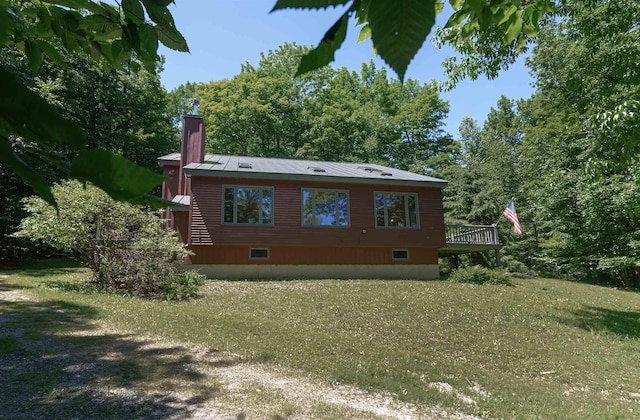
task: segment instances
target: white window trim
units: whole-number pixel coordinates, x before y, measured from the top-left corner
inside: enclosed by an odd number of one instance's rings
[[[350,207],[350,197],[349,190],[340,189],[320,188],[301,188],[301,226],[304,227],[335,228],[350,228],[350,218],[351,214]],[[342,193],[346,194],[347,200],[347,225],[341,225],[338,224],[334,225],[310,224],[305,224],[304,219],[304,193],[305,191],[313,193],[312,198],[313,201],[312,206],[315,215],[315,192],[329,192]],[[336,221],[340,220],[339,219],[338,214],[338,206],[336,206]]]
[[[274,187],[254,185],[222,185],[222,196],[221,205],[222,209],[221,220],[221,224],[225,225],[248,226],[274,226],[275,216],[275,200]],[[237,220],[237,189],[258,189],[262,199],[262,190],[271,190],[271,223],[261,223],[262,217],[262,200],[260,200],[259,217],[258,222],[254,223],[228,222],[225,221],[225,206],[226,202],[225,195],[226,188],[233,188],[234,192],[233,215],[233,220]]]

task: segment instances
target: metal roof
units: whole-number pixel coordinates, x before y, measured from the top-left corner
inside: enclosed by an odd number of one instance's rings
[[[317,181],[334,182],[345,182],[414,185],[432,186],[442,188],[446,187],[447,181],[437,178],[417,174],[376,164],[343,162],[331,162],[274,158],[219,155],[206,154],[203,163],[192,163],[184,166],[184,172],[189,175],[231,177]],[[159,161],[180,161],[180,153],[173,153],[159,158]]]
[[[190,206],[191,197],[187,195],[176,195],[171,201],[176,205],[179,207],[182,206]]]

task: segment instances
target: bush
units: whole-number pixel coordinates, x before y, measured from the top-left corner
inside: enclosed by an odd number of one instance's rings
[[[190,253],[177,238],[174,231],[163,229],[158,214],[140,207],[112,200],[103,191],[91,186],[83,187],[79,182],[68,181],[53,187],[52,191],[59,205],[59,212],[39,198],[31,197],[25,200],[25,207],[30,215],[23,220],[17,235],[49,244],[61,250],[78,254],[93,271],[92,278],[87,281],[100,289],[152,299],[186,299],[194,296],[202,282],[202,276],[196,273],[186,273],[180,270],[180,264]]]
[[[488,284],[514,286],[512,282],[507,274],[501,271],[491,270],[477,265],[470,267],[457,269],[450,275],[449,280],[453,282],[460,283],[483,284]]]

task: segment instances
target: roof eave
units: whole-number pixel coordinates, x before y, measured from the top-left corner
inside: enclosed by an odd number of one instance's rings
[[[184,174],[191,176],[215,177],[228,178],[263,179],[272,179],[292,181],[306,181],[319,182],[342,183],[370,184],[377,185],[394,185],[445,188],[449,185],[447,181],[428,181],[406,180],[383,178],[378,179],[374,178],[367,178],[345,177],[326,175],[313,175],[293,174],[271,173],[236,171],[225,171],[202,169],[184,168]]]
[[[158,165],[162,167],[165,166],[179,166],[180,162],[175,160],[164,160],[158,159]]]

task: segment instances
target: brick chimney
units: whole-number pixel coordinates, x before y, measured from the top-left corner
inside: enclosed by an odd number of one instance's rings
[[[182,130],[181,151],[179,173],[179,194],[186,195],[190,195],[190,184],[183,172],[183,167],[191,163],[200,163],[204,161],[205,141],[205,130],[202,116],[196,115],[183,115]]]

